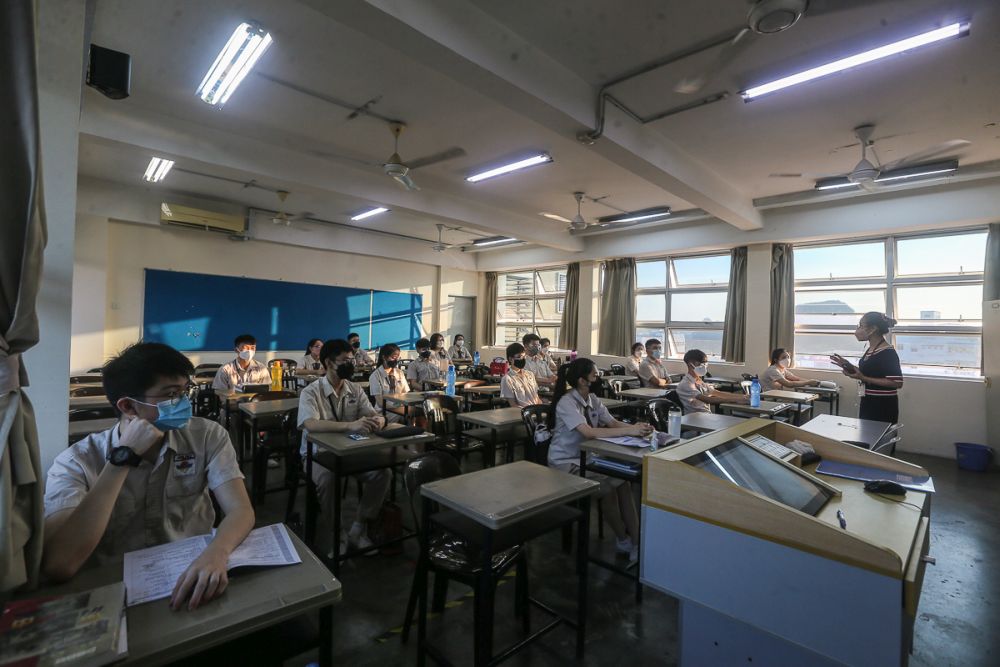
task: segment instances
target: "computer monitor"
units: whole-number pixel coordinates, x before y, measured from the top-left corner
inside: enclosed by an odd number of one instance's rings
[[[684,462],[701,469],[715,476],[765,496],[802,512],[815,516],[835,492],[819,484],[797,469],[783,464],[759,451],[741,438],[736,438],[687,458]]]

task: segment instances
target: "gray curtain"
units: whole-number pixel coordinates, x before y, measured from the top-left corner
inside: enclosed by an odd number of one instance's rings
[[[1000,223],[991,223],[989,227],[986,249],[984,284],[984,290],[983,295],[984,301],[1000,300]]]
[[[484,324],[485,330],[483,337],[481,339],[482,345],[486,346],[495,344],[497,316],[497,272],[486,272],[485,277],[486,285],[485,320]]]
[[[722,358],[728,362],[743,363],[745,359],[746,314],[747,292],[747,246],[735,248],[731,251],[731,267],[724,328],[722,342]]]
[[[567,275],[564,306],[562,316],[559,340],[559,346],[564,349],[573,350],[578,349],[578,336],[579,328],[578,324],[580,284],[580,263],[570,263],[567,268]]]
[[[772,256],[770,278],[770,293],[771,301],[769,347],[768,354],[772,350],[780,347],[792,352],[794,343],[794,273],[792,244],[773,244],[772,249]]]
[[[604,281],[600,312],[599,339],[599,353],[618,356],[628,356],[631,346],[635,341],[635,322],[636,318],[635,303],[636,263],[634,258],[604,261]]]
[[[41,557],[43,518],[43,482],[33,408],[23,389],[29,382],[21,354],[37,343],[39,335],[36,302],[40,284],[46,232],[41,207],[38,103],[35,52],[35,9],[32,0],[8,0],[0,5],[0,126],[0,262],[0,592],[36,585]]]

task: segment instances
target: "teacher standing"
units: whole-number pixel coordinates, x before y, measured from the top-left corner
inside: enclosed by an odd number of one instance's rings
[[[898,390],[904,385],[899,358],[894,348],[885,340],[885,336],[896,323],[895,319],[874,311],[863,315],[855,331],[855,337],[860,341],[868,341],[868,347],[856,366],[836,353],[830,357],[832,362],[842,369],[843,373],[859,382],[860,407],[859,418],[898,424],[899,415]]]

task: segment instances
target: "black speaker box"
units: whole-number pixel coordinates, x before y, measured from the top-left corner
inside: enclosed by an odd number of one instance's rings
[[[131,58],[129,54],[91,44],[90,49],[90,57],[86,83],[111,99],[123,99],[129,96],[131,75]]]

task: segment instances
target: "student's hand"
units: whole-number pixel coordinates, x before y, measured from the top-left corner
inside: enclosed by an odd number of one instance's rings
[[[371,430],[376,431],[381,430],[385,425],[385,421],[383,417],[379,415],[372,415],[364,418],[367,424],[368,423]]]
[[[213,549],[211,544],[191,564],[177,580],[170,601],[171,608],[176,611],[182,607],[185,600],[188,600],[187,609],[193,610],[203,603],[222,595],[228,584],[227,568],[229,556],[220,549]]]
[[[164,432],[157,428],[152,424],[144,419],[134,418],[122,426],[119,446],[129,447],[138,455],[143,455],[164,436]]]
[[[816,380],[810,380],[807,386],[816,387],[820,386],[820,381]]]
[[[350,423],[349,426],[350,426],[349,431],[361,433],[370,433],[373,429],[367,418],[361,418]]]
[[[631,435],[636,436],[642,438],[647,437],[653,430],[653,426],[648,423],[643,422],[635,425],[632,429]]]

